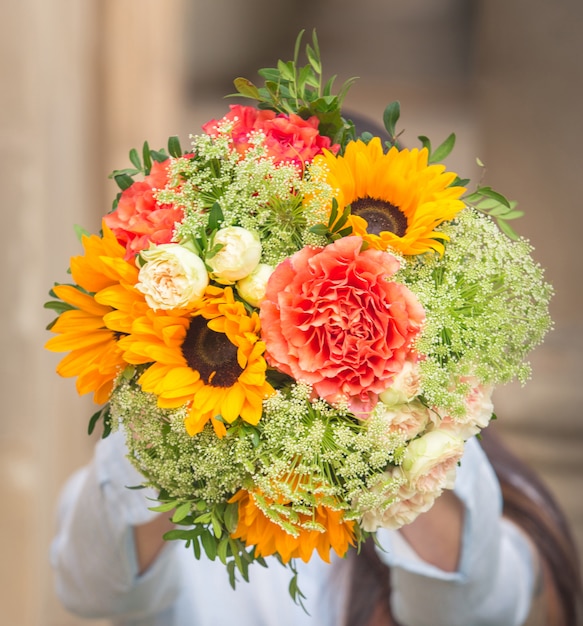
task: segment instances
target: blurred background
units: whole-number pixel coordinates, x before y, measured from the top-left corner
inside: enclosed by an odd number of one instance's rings
[[[578,0],[288,0],[50,0],[3,0],[0,24],[0,175],[2,194],[2,275],[0,467],[2,623],[12,626],[71,626],[87,623],[65,613],[54,596],[48,557],[58,491],[69,474],[89,458],[94,441],[86,435],[87,419],[96,410],[89,399],[77,397],[73,381],[61,379],[53,372],[60,357],[43,351],[51,314],[41,308],[54,281],[65,281],[70,256],[81,252],[72,224],[96,231],[115,194],[108,172],[128,165],[127,152],[147,139],[154,148],[165,146],[168,135],[180,135],[184,147],[203,122],[227,112],[233,77],[244,76],[256,81],[256,69],[291,57],[298,30],[317,28],[326,74],[339,74],[337,85],[350,76],[360,76],[345,104],[378,122],[388,101],[401,100],[405,144],[416,145],[420,133],[439,143],[453,130],[459,141],[447,165],[463,177],[476,175],[476,156],[486,165],[486,182],[518,202],[527,215],[515,227],[535,245],[535,258],[545,267],[557,293],[551,306],[556,328],[532,356],[533,377],[525,387],[510,385],[496,392],[498,425],[514,449],[537,468],[568,514],[579,545],[583,548],[583,380],[582,265],[579,238],[583,231],[581,180],[583,176],[583,4]]]

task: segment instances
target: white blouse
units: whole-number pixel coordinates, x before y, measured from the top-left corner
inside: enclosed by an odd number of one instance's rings
[[[155,493],[149,490],[127,490],[143,481],[127,459],[123,433],[115,433],[97,444],[93,461],[70,478],[60,497],[57,532],[51,547],[51,560],[55,573],[57,595],[70,611],[85,617],[108,618],[117,626],[296,626],[338,626],[341,622],[350,579],[350,559],[333,558],[329,565],[315,554],[307,565],[298,559],[299,586],[306,597],[306,612],[292,601],[287,590],[292,573],[270,557],[268,569],[254,563],[250,568],[250,583],[240,580],[235,591],[230,586],[225,566],[220,561],[196,560],[192,552],[177,541],[168,542],[153,565],[139,577],[132,526],[152,520],[155,514],[146,507],[155,505]],[[391,600],[395,616],[403,626],[520,626],[529,613],[536,571],[529,542],[514,525],[501,518],[501,493],[493,471],[477,441],[468,441],[454,490],[465,506],[462,553],[458,572],[444,572],[420,559],[397,531],[379,531],[380,556],[391,568],[393,590]]]

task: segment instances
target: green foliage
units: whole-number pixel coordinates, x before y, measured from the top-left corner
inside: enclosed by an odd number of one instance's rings
[[[108,177],[114,180],[122,192],[130,187],[135,182],[134,177],[140,175],[145,176],[149,175],[152,167],[153,161],[160,162],[164,162],[170,157],[178,158],[184,155],[178,137],[172,135],[168,140],[168,146],[167,151],[163,149],[157,150],[152,150],[146,140],[143,145],[141,159],[137,149],[132,148],[129,153],[129,159],[133,167],[114,170]],[[119,199],[119,193],[113,203],[112,210],[116,209]]]
[[[338,94],[333,94],[333,88],[336,76],[331,77],[324,83],[320,53],[316,32],[312,32],[312,43],[306,45],[305,50],[308,63],[300,67],[299,56],[304,30],[302,30],[296,40],[293,60],[285,62],[280,60],[275,68],[262,68],[257,72],[264,80],[264,86],[258,87],[248,79],[240,77],[234,80],[234,85],[237,91],[228,97],[242,97],[257,101],[259,109],[268,109],[281,113],[296,114],[305,119],[315,115],[319,121],[319,130],[321,134],[329,137],[333,142],[345,145],[346,141],[354,137],[354,125],[342,117],[341,107],[346,95],[356,78],[350,78],[342,85]]]
[[[328,242],[331,243],[336,240],[349,235],[353,232],[351,226],[346,226],[346,223],[350,214],[350,205],[345,207],[341,215],[339,215],[338,208],[338,204],[335,198],[332,201],[332,205],[328,224],[316,224],[308,230],[316,235],[325,237]]]
[[[107,403],[91,416],[88,426],[88,434],[91,435],[94,431],[97,424],[100,420],[103,422],[103,427],[102,438],[105,439],[112,432],[112,419],[111,415],[110,404]]]
[[[57,298],[54,300],[49,300],[43,304],[43,308],[57,312],[57,318],[47,325],[46,330],[50,330],[54,325],[60,315],[66,311],[77,309],[72,305],[59,299],[53,288],[49,290],[49,295],[53,298]],[[75,288],[82,293],[88,293],[75,283],[68,286],[70,286]],[[60,283],[55,283],[55,286],[60,286]]]
[[[468,205],[481,213],[489,216],[495,220],[500,230],[513,240],[518,240],[519,237],[508,222],[523,216],[524,212],[516,209],[517,202],[509,201],[505,196],[488,186],[480,186],[474,192],[465,195],[462,199]]]

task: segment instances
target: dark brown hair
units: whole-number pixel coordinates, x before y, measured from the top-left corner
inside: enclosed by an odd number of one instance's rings
[[[534,471],[523,462],[504,444],[491,425],[482,432],[481,443],[492,465],[500,483],[503,497],[503,514],[523,529],[537,549],[541,562],[548,626],[576,626],[581,618],[581,583],[578,553],[565,517],[553,496]],[[368,540],[362,545],[359,555],[353,554],[353,566],[345,626],[399,626],[391,613],[390,600],[391,592],[389,570],[378,558],[372,540]]]

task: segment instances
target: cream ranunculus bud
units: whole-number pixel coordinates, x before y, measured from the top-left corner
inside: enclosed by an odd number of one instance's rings
[[[457,465],[464,452],[464,440],[454,434],[437,429],[430,431],[409,443],[406,449],[401,466],[409,483],[413,489],[426,492],[434,492],[444,488],[451,489],[454,484]]]
[[[168,310],[182,308],[190,308],[201,299],[209,282],[209,278],[204,262],[193,252],[178,243],[161,244],[140,253],[141,258],[145,261],[139,272],[138,282],[136,288],[145,295],[146,303],[154,310],[161,309]]]
[[[237,291],[241,298],[253,306],[258,307],[265,296],[267,283],[274,270],[272,266],[261,263],[250,274],[236,283]]]
[[[207,264],[211,269],[211,275],[213,279],[222,284],[232,284],[250,274],[256,267],[260,260],[262,248],[259,238],[256,234],[241,227],[233,226],[218,230],[213,239],[213,245],[219,244],[223,247],[214,255],[205,259]]]

